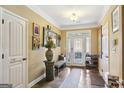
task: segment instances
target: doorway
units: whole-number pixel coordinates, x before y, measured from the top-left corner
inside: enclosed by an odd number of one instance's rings
[[[2,67],[2,72],[0,74],[1,79],[0,84],[10,84],[15,88],[23,87],[23,88],[27,86],[27,56],[28,58],[27,51],[27,20],[5,9],[1,8],[1,20],[0,18],[1,22],[0,24],[1,28],[0,33],[1,33],[0,37],[1,47],[0,45],[1,53],[2,57],[0,61],[0,67]]]
[[[108,27],[108,23],[106,23],[102,28],[102,60],[101,58],[102,62],[103,70],[102,68],[103,72],[102,75],[104,80],[105,80],[106,83],[108,83],[109,67],[109,40],[108,35],[109,31]]]
[[[86,32],[81,32],[75,31],[77,32],[67,32],[67,54],[66,52],[67,58],[67,64],[73,66],[85,66],[85,57],[87,53],[91,53],[90,52],[91,47],[90,49],[91,45],[90,38],[90,33]]]

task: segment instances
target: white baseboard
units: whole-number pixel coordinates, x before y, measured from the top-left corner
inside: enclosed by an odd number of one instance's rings
[[[45,74],[42,75],[28,84],[28,88],[30,88],[41,80],[45,77]]]

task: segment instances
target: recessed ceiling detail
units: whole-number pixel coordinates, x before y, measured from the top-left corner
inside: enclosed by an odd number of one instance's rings
[[[34,5],[36,6],[33,5],[29,6],[28,7],[43,17],[57,27],[62,30],[71,29],[75,29],[94,27],[98,26],[101,20],[110,6],[100,5]],[[72,18],[74,19],[70,20],[72,16]],[[72,15],[73,14],[75,15]]]

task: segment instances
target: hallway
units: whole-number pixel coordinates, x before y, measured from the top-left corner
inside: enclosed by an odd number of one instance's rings
[[[0,5],[0,21],[1,19],[0,28],[0,84],[4,84],[8,85],[10,84],[12,88],[27,88],[31,87],[36,88],[94,88],[103,88],[106,84],[108,88],[113,87],[119,88],[124,86],[124,57],[123,59],[124,51],[123,47],[124,45],[124,6],[122,5],[60,5],[20,5],[22,6],[14,5]],[[58,76],[54,76],[54,70],[59,71],[59,69],[66,65],[67,67],[59,72]],[[85,69],[89,66],[99,69],[97,70]],[[45,73],[49,79],[54,81],[47,82],[45,79]],[[86,66],[86,68],[81,68],[82,66]],[[74,67],[68,67],[72,65]],[[80,66],[77,69],[76,66]]]
[[[103,88],[104,86],[104,81],[97,70],[90,70],[83,68],[69,67],[65,67],[67,68],[63,69],[55,79],[55,80],[49,82],[45,81],[45,78],[41,81],[37,83],[37,84],[32,87],[35,88]]]

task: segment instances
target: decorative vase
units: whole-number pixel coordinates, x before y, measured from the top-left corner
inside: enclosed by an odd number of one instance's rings
[[[46,55],[47,62],[48,61],[52,61],[53,57],[53,52],[50,47],[49,49],[48,47],[48,51],[47,49],[45,56]]]

